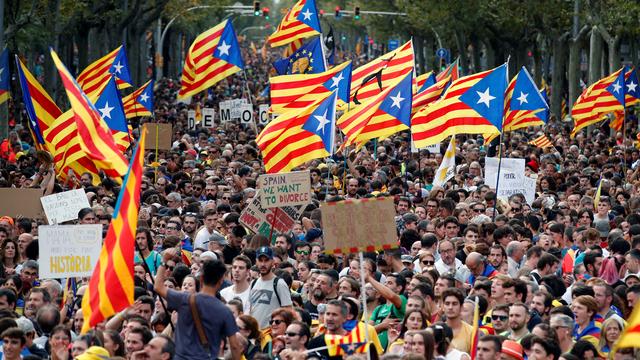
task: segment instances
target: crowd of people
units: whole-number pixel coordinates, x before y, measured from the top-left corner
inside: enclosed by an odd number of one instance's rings
[[[504,136],[503,156],[526,160],[526,176],[537,179],[536,200],[529,204],[521,193],[500,200],[484,180],[485,157],[493,151],[480,137],[458,135],[455,176],[443,186],[432,185],[444,152],[412,151],[408,134],[402,133],[358,150],[338,152],[331,159],[311,161],[300,168],[310,170],[313,200],[288,232],[274,232],[274,239],[250,232],[240,221],[240,215],[256,193],[258,176],[264,170],[255,138],[261,127],[228,122],[211,129],[187,127],[187,112],[197,101],[206,107],[216,107],[219,101],[252,94],[252,102],[268,100],[259,96],[267,85],[273,53],[265,55],[244,49],[247,77],[231,76],[191,104],[176,102],[179,81],[164,78],[155,89],[155,120],[173,124],[173,145],[170,151],[147,150],[136,236],[134,304],[82,334],[81,301],[88,279],[77,279],[77,287],[67,286],[70,279],[39,279],[38,228],[45,219],[0,216],[0,359],[206,359],[210,358],[253,359],[351,358],[420,359],[586,360],[609,357],[620,360],[636,359],[636,349],[615,347],[640,296],[640,155],[635,140],[637,117],[629,110],[627,131],[610,136],[606,125],[570,140],[568,124],[552,119],[544,129],[524,129]],[[117,183],[104,177],[96,187],[88,173],[73,182],[55,182],[34,152],[24,113],[1,147],[0,187],[43,187],[44,194],[64,191],[73,186],[84,188],[92,207],[81,210],[75,223],[109,226],[120,188]],[[331,255],[324,246],[322,232],[334,225],[321,223],[322,202],[393,196],[396,210],[397,248],[376,253]],[[555,147],[542,150],[527,143],[540,130],[548,134]]]

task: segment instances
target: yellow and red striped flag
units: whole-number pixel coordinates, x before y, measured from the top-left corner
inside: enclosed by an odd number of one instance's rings
[[[582,129],[603,120],[603,115],[619,110],[624,110],[625,90],[625,82],[623,68],[596,82],[583,91],[574,104],[571,110],[571,115],[574,119],[575,125],[570,135],[572,138]]]
[[[408,130],[410,126],[412,95],[412,72],[409,72],[378,95],[348,111],[341,116],[337,123],[338,127],[342,130],[346,137],[342,146],[349,146],[353,144],[363,144],[371,139],[389,136],[393,134],[404,130]]]
[[[281,57],[285,58],[289,57],[297,51],[303,44],[303,39],[297,39],[292,42],[288,44],[288,45],[283,51],[283,56]]]
[[[470,356],[472,360],[475,360],[477,355],[477,347],[480,334],[480,328],[479,305],[479,300],[477,296],[475,297],[474,306],[473,327],[471,341],[471,345]]]
[[[82,90],[79,85],[58,57],[56,53],[51,48],[51,54],[60,75],[72,108],[77,129],[80,145],[83,151],[93,162],[97,168],[103,171],[108,176],[117,180],[126,173],[128,166],[127,160],[124,157],[123,153],[119,151],[112,134],[100,116],[95,107]]]
[[[300,109],[308,106],[320,98],[325,96],[333,91],[337,90],[339,100],[346,104],[349,100],[351,69],[352,62],[348,61],[333,68],[321,73],[311,74],[295,74],[270,77],[270,84],[271,111],[278,114],[297,109]]]
[[[149,81],[129,95],[125,96],[122,100],[126,118],[130,118],[146,116],[153,116],[153,80],[149,80]]]
[[[412,116],[421,109],[426,106],[438,100],[446,90],[450,84],[451,80],[451,75],[447,75],[440,80],[435,83],[422,91],[415,94],[413,98],[412,109]]]
[[[77,80],[83,91],[89,96],[93,96],[102,89],[105,82],[108,82],[112,75],[116,75],[116,81],[119,89],[123,89],[131,87],[131,80],[125,48],[122,45],[117,48],[88,66],[78,75]]]
[[[501,129],[504,110],[504,95],[507,85],[507,77],[506,64],[494,69],[460,78],[452,83],[441,99],[428,106],[424,107],[413,116],[411,122],[411,130],[415,147],[420,148],[439,143],[449,136],[457,134],[499,134]]]
[[[72,130],[76,128],[72,116],[68,116],[72,122],[72,127],[62,119],[63,113],[45,90],[38,82],[21,60],[16,57],[18,78],[22,89],[23,100],[29,120],[29,126],[38,148],[47,151],[53,155],[56,174],[61,180],[66,181],[70,170],[78,179],[83,173],[88,172],[92,174],[94,186],[99,183],[98,171],[92,161],[86,157],[78,142],[77,132]],[[65,154],[75,160],[65,163]],[[71,134],[69,137],[63,134]],[[62,137],[57,135],[63,133]]]
[[[141,189],[140,189],[144,168],[144,147],[146,132],[143,131],[135,150],[114,210],[114,215],[105,238],[99,258],[82,300],[82,310],[84,321],[81,333],[85,333],[103,320],[133,304],[134,284],[133,270],[134,260],[135,236],[137,228]]]
[[[397,83],[397,81],[405,75],[413,71],[415,65],[412,41],[409,41],[397,49],[385,54],[374,60],[354,70],[351,79],[351,102],[354,102],[354,97],[357,97],[358,102],[363,103],[367,100],[379,94],[391,85]]]
[[[198,36],[191,45],[187,54],[183,68],[181,88],[178,94],[178,99],[182,99],[190,97],[202,91],[207,89],[225,78],[242,70],[244,67],[239,44],[231,22],[225,19],[223,22],[206,31]]]
[[[262,153],[265,168],[268,173],[286,172],[310,160],[327,157],[333,153],[335,138],[335,108],[337,93],[333,92],[325,95],[307,107],[285,113],[272,120],[259,135],[256,141]]]
[[[635,68],[631,68],[625,75],[625,106],[635,105],[640,102],[640,89],[636,71]],[[618,131],[622,130],[623,125],[625,117],[625,111],[621,110],[616,110],[613,114],[613,118],[610,123],[610,127]]]
[[[298,0],[290,9],[284,17],[275,32],[268,37],[268,41],[272,47],[282,46],[298,40],[321,34],[320,24],[315,0]]]
[[[430,87],[436,83],[436,76],[433,71],[430,71],[426,73],[421,75],[420,75],[415,78],[415,93],[419,93],[425,90]]]
[[[554,147],[554,145],[553,144],[545,134],[543,134],[538,137],[528,142],[528,144],[535,146],[542,149],[550,147]]]
[[[351,355],[355,353],[363,353],[367,352],[369,345],[366,340],[366,325],[362,322],[358,322],[356,327],[354,327],[351,331],[344,335],[325,334],[325,342],[327,346],[327,350],[330,356],[336,356]]]

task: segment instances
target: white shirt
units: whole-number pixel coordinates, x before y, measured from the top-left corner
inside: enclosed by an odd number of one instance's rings
[[[205,243],[209,241],[210,236],[214,233],[219,233],[213,229],[213,233],[210,233],[205,226],[200,229],[196,234],[195,238],[193,242],[193,247],[194,249],[199,248],[207,249],[208,248]]]
[[[233,299],[237,298],[241,300],[243,304],[243,313],[249,314],[251,309],[250,298],[250,293],[251,289],[249,285],[246,290],[240,294],[235,291],[235,285],[232,285],[221,290],[220,295],[228,302]]]
[[[455,258],[453,266],[448,265],[443,262],[442,257],[441,259],[435,262],[435,267],[439,274],[441,275],[454,271],[458,270],[463,264],[462,263],[458,258]]]

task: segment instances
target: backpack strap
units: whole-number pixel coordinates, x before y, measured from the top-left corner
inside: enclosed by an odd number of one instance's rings
[[[281,278],[277,276],[276,276],[273,281],[273,285],[275,294],[278,301],[278,305],[280,306],[282,305],[280,297],[278,291],[278,283]]]
[[[209,342],[204,329],[202,323],[199,313],[196,306],[196,294],[192,293],[189,297],[189,304],[194,324],[196,328],[200,342],[203,347],[207,353],[211,358]]]

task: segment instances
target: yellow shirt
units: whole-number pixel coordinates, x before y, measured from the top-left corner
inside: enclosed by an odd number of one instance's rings
[[[471,349],[472,336],[473,332],[473,326],[470,325],[463,321],[461,327],[456,331],[454,328],[454,335],[453,339],[451,343],[452,347],[462,352],[469,353]]]

